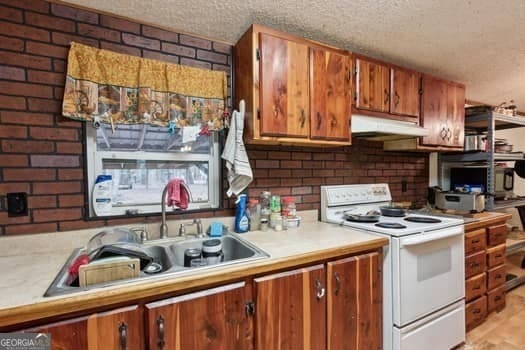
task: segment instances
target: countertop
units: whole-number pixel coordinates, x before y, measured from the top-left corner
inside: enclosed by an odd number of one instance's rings
[[[52,297],[43,297],[44,293],[73,250],[84,245],[92,235],[102,229],[7,237],[0,238],[0,263],[5,267],[0,280],[0,289],[2,293],[0,300],[0,328],[14,324],[108,306],[141,300],[184,290],[193,290],[199,287],[241,279],[251,276],[340,256],[378,248],[388,243],[388,239],[332,224],[317,222],[317,211],[303,212],[303,220],[299,228],[284,231],[248,232],[240,236],[269,254],[269,258],[217,268],[188,275],[178,276],[161,276],[143,279],[117,286],[98,288],[82,292]]]

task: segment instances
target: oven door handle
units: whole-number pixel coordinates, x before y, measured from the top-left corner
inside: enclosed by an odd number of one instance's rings
[[[452,237],[465,234],[462,226],[458,226],[451,229],[442,231],[438,233],[432,233],[428,234],[418,235],[412,238],[408,238],[401,240],[401,247],[406,246],[413,246],[422,244],[443,239]]]

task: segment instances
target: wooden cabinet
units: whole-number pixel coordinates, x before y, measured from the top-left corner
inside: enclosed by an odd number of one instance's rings
[[[350,72],[351,60],[351,53],[257,25],[252,25],[234,47],[236,106],[240,100],[245,100],[246,108],[244,142],[250,144],[286,144],[312,146],[339,146],[351,144],[350,137],[351,76]]]
[[[98,313],[87,316],[41,326],[36,328],[25,330],[25,332],[51,333],[52,348],[58,350],[68,350],[72,349],[81,350],[104,349],[116,349],[139,350],[144,349],[143,318],[142,311],[140,307],[136,305],[113,310],[108,312]]]
[[[247,305],[251,299],[251,287],[244,282],[237,283],[197,292],[155,302],[146,305],[146,323],[148,339],[147,343],[149,349],[240,349],[253,349],[253,320],[250,314],[246,311]]]
[[[328,262],[324,265],[316,265],[254,279],[256,299],[255,325],[256,323],[256,349],[328,349],[332,350],[347,349],[380,349],[382,345],[382,277],[380,269],[382,262],[382,254],[375,252]]]
[[[421,74],[417,72],[396,67],[397,68],[391,68],[391,82],[390,113],[394,114],[419,117],[420,113],[420,82]]]
[[[355,70],[356,74],[355,85],[355,92],[356,96],[355,101],[355,107],[358,109],[389,113],[390,91],[390,69],[387,65],[361,58],[355,58]]]
[[[487,316],[487,299],[486,295],[484,295],[474,301],[467,304],[465,310],[466,323],[466,327],[467,331],[472,329],[484,322]]]
[[[420,145],[425,146],[432,146],[448,148],[450,150],[463,150],[464,136],[464,117],[465,89],[464,85],[434,77],[427,75],[423,75],[421,84],[422,86],[421,111],[420,122],[422,126],[430,130],[430,135],[420,138]]]

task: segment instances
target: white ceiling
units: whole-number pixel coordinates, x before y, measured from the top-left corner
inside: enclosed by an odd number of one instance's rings
[[[467,98],[493,104],[514,99],[520,110],[525,110],[525,36],[523,32],[525,25],[525,0],[340,0],[336,1],[318,0],[187,0],[67,0],[67,2],[101,10],[153,24],[228,42],[235,43],[251,23],[257,23],[388,61],[453,80],[460,81],[467,85]]]

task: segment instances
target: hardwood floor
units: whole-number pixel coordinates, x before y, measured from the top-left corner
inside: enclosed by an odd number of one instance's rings
[[[464,350],[521,350],[525,348],[525,284],[507,293],[506,299],[506,305],[505,309],[498,313],[492,313],[484,323],[468,333],[466,344],[459,349]]]

